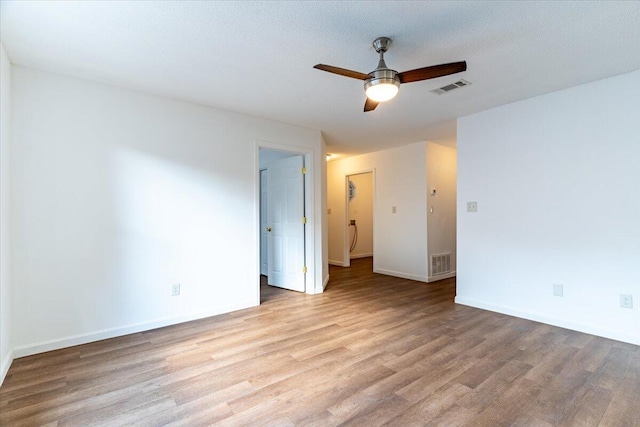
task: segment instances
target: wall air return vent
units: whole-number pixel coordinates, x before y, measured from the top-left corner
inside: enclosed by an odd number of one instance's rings
[[[462,79],[453,83],[431,91],[431,92],[435,94],[440,95],[444,94],[456,89],[466,86],[470,85],[471,83],[465,80]]]
[[[435,276],[448,273],[451,271],[451,253],[443,253],[439,254],[435,254],[431,255],[431,276]]]

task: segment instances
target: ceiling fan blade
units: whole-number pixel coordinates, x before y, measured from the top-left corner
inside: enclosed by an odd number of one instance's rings
[[[378,106],[379,102],[371,100],[372,99],[366,98],[365,104],[364,107],[364,112],[372,111],[373,110]]]
[[[359,72],[337,67],[332,66],[323,64],[316,64],[313,68],[344,76],[353,78],[361,80],[366,80],[371,77],[367,74]]]
[[[407,83],[431,79],[461,72],[467,70],[466,61],[460,61],[462,62],[457,62],[426,67],[398,73],[397,76],[400,80],[401,83]]]

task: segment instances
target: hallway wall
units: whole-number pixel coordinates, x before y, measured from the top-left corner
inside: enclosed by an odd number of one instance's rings
[[[344,266],[348,253],[345,232],[348,221],[346,214],[346,176],[374,170],[375,203],[374,208],[374,272],[423,281],[428,281],[426,219],[426,150],[424,141],[406,146],[330,161],[327,166],[328,181],[327,206],[332,212],[328,215],[329,227],[329,259],[332,264]]]

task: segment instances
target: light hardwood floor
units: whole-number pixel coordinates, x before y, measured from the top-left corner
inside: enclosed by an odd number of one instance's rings
[[[215,317],[15,360],[0,391],[0,426],[121,426],[197,426],[214,424],[224,426],[330,426],[334,425],[443,426],[640,426],[640,347],[452,303],[456,287],[453,279],[426,284],[371,273],[371,259],[359,259],[349,269],[331,268],[331,282],[324,295],[312,296],[263,286],[262,306]]]

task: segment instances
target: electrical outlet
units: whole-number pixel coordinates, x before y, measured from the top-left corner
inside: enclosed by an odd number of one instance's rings
[[[172,285],[171,295],[174,296],[179,296],[180,294],[180,289],[181,285],[178,283]]]
[[[396,212],[396,206],[392,206],[392,213],[395,214]]]
[[[563,297],[563,285],[561,284],[553,284],[553,294],[554,296]]]
[[[623,308],[627,308],[632,309],[633,307],[633,299],[632,295],[628,294],[620,294],[620,307]]]
[[[350,220],[350,225],[356,225],[356,220]]]
[[[467,212],[477,212],[477,202],[467,202]]]

